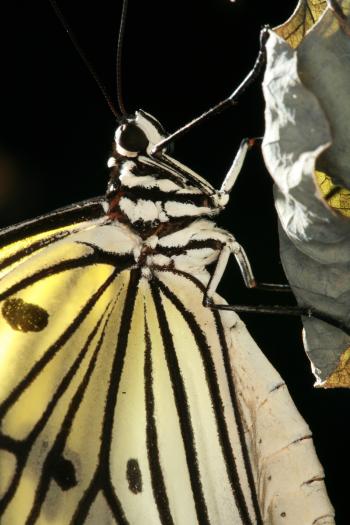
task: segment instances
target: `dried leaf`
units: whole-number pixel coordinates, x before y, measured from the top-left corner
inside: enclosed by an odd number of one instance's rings
[[[299,43],[298,49],[293,50],[287,42],[272,32],[267,45],[268,61],[264,82],[264,93],[266,101],[266,131],[263,146],[265,162],[276,183],[275,201],[281,225],[280,232],[281,257],[287,277],[300,305],[324,312],[350,326],[350,224],[347,218],[350,205],[348,189],[339,190],[339,186],[350,188],[350,152],[348,146],[350,139],[350,108],[343,101],[347,99],[350,82],[350,41],[347,30],[349,22],[328,6],[319,20]],[[350,386],[350,376],[338,371],[345,367],[341,356],[350,347],[350,337],[341,330],[317,319],[304,318],[304,341],[319,386]],[[345,13],[350,12],[350,0],[345,0],[341,5]],[[296,12],[300,14],[305,2],[301,2]]]
[[[323,172],[315,170],[315,174],[316,182],[321,192],[323,199],[326,201],[327,205],[337,212],[345,216],[350,217],[350,190],[337,185],[333,182],[331,177]]]
[[[296,48],[302,40],[307,32],[316,22],[327,7],[327,0],[301,0],[298,4],[292,16],[283,24],[274,28],[274,31],[281,37],[288,42],[291,47]]]
[[[325,388],[344,387],[348,387],[350,383],[350,347],[340,357],[339,364],[335,371],[327,378],[327,380],[320,385]]]
[[[326,11],[327,5],[327,0],[300,0],[294,12],[288,20],[283,24],[273,29],[276,33],[289,43],[291,47],[296,48],[301,44],[306,34],[316,23],[321,16]],[[321,180],[316,176],[316,181],[328,205],[341,213],[345,210],[345,215],[350,206],[350,202],[349,191],[333,181],[330,175],[323,173]],[[337,25],[336,18],[340,24],[342,20],[336,15],[332,9],[328,9],[326,16],[327,18],[331,12],[331,23],[329,24],[329,20],[319,25],[321,31],[325,32],[325,26],[329,25],[327,32],[331,33]],[[314,56],[308,51],[305,53],[302,48],[300,60],[301,62],[305,56],[305,61],[313,61]],[[348,5],[343,5],[342,8],[345,13],[349,10]],[[307,62],[304,67],[307,77],[308,67]],[[332,192],[330,198],[326,196],[331,189]],[[306,87],[308,84],[308,80],[306,77],[304,80]],[[313,48],[318,52],[318,48],[314,44]],[[306,48],[308,49],[309,38],[306,44]],[[312,41],[316,38],[314,34]],[[321,91],[323,86],[320,86]]]

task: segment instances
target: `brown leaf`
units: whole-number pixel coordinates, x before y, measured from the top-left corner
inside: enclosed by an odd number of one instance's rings
[[[267,47],[268,61],[264,82],[264,91],[266,103],[266,130],[263,146],[265,162],[276,183],[275,202],[281,224],[280,233],[281,258],[287,276],[298,302],[301,306],[320,311],[350,328],[350,224],[348,219],[350,206],[350,156],[350,109],[347,103],[350,80],[350,54],[349,21],[345,16],[350,10],[350,0],[343,0],[340,4],[341,10],[327,7],[318,21],[298,43],[298,48],[294,50],[279,36],[272,31]],[[350,386],[349,376],[345,372],[343,359],[350,345],[350,336],[340,329],[314,318],[304,318],[304,342],[319,386]]]
[[[281,37],[288,42],[291,47],[297,48],[300,43],[303,39],[305,35],[313,26],[317,21],[325,10],[327,6],[327,0],[300,0],[294,12],[288,20],[283,24],[274,28],[274,31]]]

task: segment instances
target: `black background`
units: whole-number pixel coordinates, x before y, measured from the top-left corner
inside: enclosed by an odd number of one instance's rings
[[[115,126],[115,121],[97,86],[61,26],[47,0],[33,2],[14,0],[1,8],[0,54],[0,222],[2,226],[90,197],[103,194],[107,179],[106,165]],[[264,24],[277,25],[287,19],[295,6],[295,1],[266,1],[262,2],[217,0],[145,1],[130,0],[123,59],[123,90],[126,107],[130,112],[141,107],[158,118],[168,131],[173,131],[232,92],[251,68],[257,53],[260,27]],[[314,379],[301,343],[301,324],[299,319],[254,315],[243,317],[258,344],[286,381],[295,403],[313,431],[317,452],[326,471],[329,494],[337,510],[337,525],[350,524],[350,513],[347,509],[348,483],[342,483],[350,471],[348,444],[350,432],[346,425],[350,393],[345,390],[313,390]],[[259,149],[251,152],[233,192],[230,205],[218,222],[233,233],[246,249],[258,279],[275,282],[285,280],[279,260],[276,219],[272,201],[271,186]],[[197,128],[176,143],[174,156],[219,186],[243,136],[261,136],[264,130],[261,88],[258,81],[242,98],[239,105]],[[117,32],[121,6],[120,0],[92,2],[60,0],[59,4],[86,54],[111,96],[115,99],[115,63]],[[255,302],[278,303],[280,298],[245,290],[236,268],[230,264],[220,292],[231,302],[251,304]]]

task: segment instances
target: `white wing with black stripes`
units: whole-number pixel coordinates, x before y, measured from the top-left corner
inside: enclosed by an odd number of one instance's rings
[[[203,320],[210,328],[216,315],[206,308],[200,307],[203,319],[198,319],[191,311],[203,293],[201,284],[180,272],[159,270],[151,281],[144,278],[139,268],[132,269],[131,254],[137,245],[137,237],[121,224],[106,224],[105,219],[97,218],[45,231],[43,226],[30,236],[7,247],[2,261],[0,342],[2,350],[0,417],[1,523],[88,523],[105,515],[105,523],[137,523],[145,514],[151,523],[212,523],[219,514],[223,521],[233,519],[254,522],[254,514],[258,508],[250,467],[244,440],[231,405],[228,382],[220,386],[212,352],[224,343],[223,329],[203,331]],[[191,309],[184,302],[185,297],[191,298]],[[220,375],[225,376],[222,360]]]
[[[163,154],[153,158],[149,151],[163,138],[153,117],[138,111],[117,128],[111,176],[105,199],[101,198],[78,204],[0,232],[0,447],[0,525],[332,525],[334,514],[324,487],[322,469],[315,455],[309,430],[297,412],[281,380],[248,335],[246,329],[233,313],[220,313],[202,305],[210,276],[206,267],[216,261],[235,238],[208,219],[225,205],[229,195],[215,190],[197,174]],[[226,180],[232,185],[232,170]],[[214,295],[213,301],[224,302]]]
[[[275,465],[271,448],[276,435],[283,435],[289,448],[289,420],[284,421],[285,406],[292,403],[285,391],[271,414],[262,409],[272,394],[261,400],[260,385],[276,382],[275,373],[257,350],[249,359],[252,342],[233,346],[232,333],[242,337],[242,326],[237,332],[234,314],[222,315],[202,306],[204,287],[200,281],[182,270],[155,268],[152,279],[145,279],[131,256],[139,248],[140,239],[121,223],[110,224],[100,213],[100,203],[87,221],[85,211],[76,222],[65,226],[62,211],[61,226],[49,230],[50,216],[41,222],[26,238],[6,246],[2,260],[0,346],[1,350],[0,401],[0,512],[2,525],[25,524],[143,524],[145,519],[152,524],[217,524],[296,523],[290,516],[290,502],[279,493],[280,487],[271,492],[268,479]],[[307,506],[318,511],[325,505],[321,468],[314,455],[311,442],[300,439],[301,447],[306,446],[311,459],[306,487],[316,503]],[[293,486],[296,470],[301,468],[299,456],[292,454],[288,470],[288,492]],[[309,435],[292,405],[292,412],[299,439]],[[172,242],[163,242],[163,252],[170,256]],[[193,241],[188,252],[206,249]],[[297,506],[301,493],[293,493],[293,509]],[[183,264],[181,248],[172,250]],[[247,373],[256,358],[260,365]],[[181,237],[186,242],[186,230]]]

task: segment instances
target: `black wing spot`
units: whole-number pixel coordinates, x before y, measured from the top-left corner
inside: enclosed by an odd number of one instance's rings
[[[139,464],[137,459],[129,459],[127,463],[126,476],[128,483],[129,488],[132,493],[137,494],[142,492],[142,476]]]
[[[31,303],[27,303],[19,298],[9,298],[4,303],[1,310],[4,318],[14,330],[25,332],[37,332],[42,330],[47,326],[49,315],[46,310],[39,306]]]
[[[63,491],[69,490],[70,489],[77,485],[77,482],[75,470],[73,463],[61,456],[52,464],[52,477]]]

